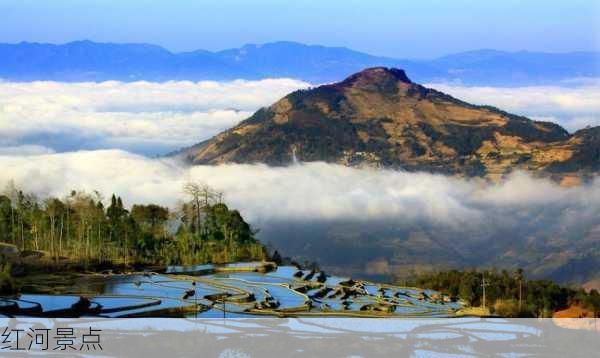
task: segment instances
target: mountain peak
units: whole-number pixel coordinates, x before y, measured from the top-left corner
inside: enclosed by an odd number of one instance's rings
[[[184,157],[195,164],[248,163],[260,162],[272,165],[287,165],[296,161],[323,161],[352,166],[374,166],[459,175],[498,178],[515,169],[544,173],[552,175],[591,173],[598,171],[600,164],[596,150],[600,136],[589,130],[572,137],[560,126],[550,123],[535,121],[490,107],[472,105],[435,90],[424,87],[411,81],[403,70],[383,67],[373,67],[354,74],[341,82],[293,92],[269,107],[262,109],[235,127],[209,140],[183,151]]]
[[[404,70],[396,68],[378,67],[371,67],[354,74],[348,77],[340,83],[340,85],[373,84],[380,84],[384,85],[396,82],[401,82],[409,84],[413,82],[409,79]]]

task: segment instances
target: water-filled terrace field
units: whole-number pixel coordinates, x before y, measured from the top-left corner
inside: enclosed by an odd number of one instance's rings
[[[8,317],[29,316],[52,317],[78,317],[85,316],[118,317],[248,317],[255,315],[284,316],[428,317],[453,316],[462,305],[435,291],[381,284],[332,275],[321,272],[299,269],[294,266],[279,266],[269,262],[253,262],[218,265],[173,266],[154,272],[147,272],[120,274],[104,273],[90,276],[85,285],[75,282],[62,288],[61,292],[54,294],[24,293],[0,298],[0,314]]]

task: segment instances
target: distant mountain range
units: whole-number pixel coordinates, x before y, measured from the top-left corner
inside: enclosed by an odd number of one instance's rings
[[[373,166],[467,176],[499,178],[513,170],[517,169],[572,182],[588,175],[593,176],[600,171],[600,127],[582,129],[572,135],[557,124],[532,120],[505,112],[493,107],[472,105],[411,81],[403,70],[376,67],[364,70],[340,82],[293,92],[269,107],[261,109],[252,116],[233,128],[183,151],[181,155],[194,164],[249,163],[259,162],[274,165],[289,165],[296,159],[306,162],[323,161],[351,166]]]
[[[68,82],[117,80],[124,81],[212,80],[255,79],[279,77],[290,77],[316,84],[338,81],[365,68],[379,66],[404,68],[416,82],[457,82],[469,85],[510,86],[554,84],[579,78],[600,77],[600,52],[549,53],[529,52],[508,52],[492,50],[480,50],[460,53],[429,60],[409,60],[375,56],[341,47],[329,47],[288,42],[277,42],[260,45],[249,44],[242,47],[215,52],[202,50],[180,53],[173,53],[157,45],[98,43],[85,40],[58,45],[23,42],[16,44],[0,44],[0,78],[9,81],[55,80]]]

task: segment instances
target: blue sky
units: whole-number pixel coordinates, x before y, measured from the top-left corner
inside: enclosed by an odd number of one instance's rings
[[[484,48],[560,52],[583,50],[600,50],[600,2],[596,0],[527,0],[482,1],[478,0],[361,1],[349,0],[340,1],[232,0],[207,1],[179,0],[160,1],[154,0],[51,0],[0,0],[0,42],[34,41],[39,42],[61,43],[82,39],[116,42],[142,42],[158,44],[174,51],[182,51],[202,48],[216,50],[239,46],[248,43],[261,43],[280,40],[348,47],[375,54],[407,58],[431,57],[468,50]]]

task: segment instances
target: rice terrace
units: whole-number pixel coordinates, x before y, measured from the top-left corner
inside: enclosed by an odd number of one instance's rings
[[[0,312],[5,316],[73,317],[88,316],[115,317],[217,317],[221,316],[244,317],[251,315],[267,315],[284,317],[317,315],[322,316],[397,317],[443,317],[455,315],[462,305],[435,291],[381,284],[328,275],[321,271],[301,270],[293,266],[279,266],[270,262],[252,262],[219,265],[169,266],[162,273],[148,271],[139,273],[121,274],[106,273],[82,276],[69,282],[48,282],[27,288],[32,292],[0,300]]]

